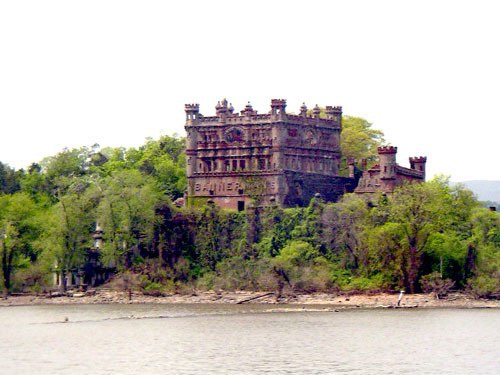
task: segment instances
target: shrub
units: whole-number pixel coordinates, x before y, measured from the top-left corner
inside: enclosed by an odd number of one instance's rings
[[[13,276],[12,285],[12,290],[19,291],[37,293],[47,290],[49,288],[49,284],[50,276],[44,268],[40,264],[36,263],[28,267],[23,269],[18,270]]]
[[[154,282],[150,282],[149,284],[144,287],[143,293],[146,295],[155,296],[155,297],[162,296],[163,294],[163,285],[162,285],[159,283]]]
[[[349,278],[347,284],[344,285],[343,289],[344,291],[355,292],[378,291],[383,290],[384,283],[382,274],[378,274],[371,277],[353,277]]]
[[[484,275],[482,275],[468,280],[467,289],[471,294],[477,298],[500,298],[500,280],[496,278],[491,277]]]
[[[433,272],[422,277],[420,281],[421,286],[423,291],[427,293],[434,293],[437,298],[441,298],[447,295],[448,293],[455,284],[455,282],[450,279],[443,279],[441,274],[438,272]]]
[[[216,276],[214,272],[208,272],[206,273],[205,273],[197,279],[196,286],[199,289],[203,291],[212,290],[214,289],[214,287]]]

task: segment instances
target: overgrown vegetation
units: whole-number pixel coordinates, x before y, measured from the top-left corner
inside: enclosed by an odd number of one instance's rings
[[[426,183],[403,186],[391,195],[360,196],[346,195],[337,203],[326,203],[315,197],[307,207],[283,209],[277,206],[249,209],[245,212],[227,211],[205,202],[190,209],[175,207],[172,202],[183,195],[186,183],[183,138],[166,136],[156,140],[150,140],[139,149],[103,148],[94,147],[66,150],[25,170],[16,171],[1,163],[0,167],[0,236],[1,286],[5,292],[23,290],[38,292],[50,287],[52,267],[74,269],[83,265],[86,250],[92,245],[92,233],[98,221],[104,230],[104,247],[101,255],[104,262],[114,264],[121,275],[120,288],[127,290],[140,288],[147,293],[158,295],[163,293],[196,289],[239,289],[283,291],[328,291],[369,292],[404,288],[409,292],[430,291],[442,298],[451,288],[465,290],[482,297],[498,297],[500,292],[500,215],[481,206],[471,192],[460,186],[449,186],[447,179],[440,177]]]

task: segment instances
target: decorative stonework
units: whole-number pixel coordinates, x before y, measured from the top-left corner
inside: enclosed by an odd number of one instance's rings
[[[216,104],[216,116],[205,117],[200,113],[198,104],[185,104],[186,118],[187,145],[186,149],[188,186],[187,197],[188,206],[203,203],[210,199],[220,206],[242,210],[252,202],[264,205],[274,202],[285,205],[307,204],[310,198],[318,191],[323,196],[334,197],[329,192],[329,183],[342,186],[330,187],[336,191],[345,191],[345,183],[353,189],[353,179],[343,179],[338,177],[340,161],[340,140],[342,107],[326,106],[326,118],[321,118],[318,105],[313,110],[313,115],[309,117],[305,103],[300,109],[300,115],[286,113],[286,99],[272,99],[270,113],[260,114],[248,103],[240,113],[235,113],[233,107],[224,99]],[[299,176],[308,180],[303,193],[298,192],[293,175]],[[319,182],[317,191],[311,191],[315,180]],[[261,187],[257,195],[254,190],[257,185]],[[289,185],[293,179],[295,186]],[[248,184],[251,180],[253,188]]]
[[[390,146],[378,147],[379,163],[368,169],[366,167],[366,161],[362,161],[362,175],[356,188],[354,193],[372,193],[377,192],[392,193],[397,186],[401,186],[404,182],[416,183],[425,181],[425,169],[427,158],[422,156],[418,157],[410,157],[410,168],[406,168],[399,165],[396,162],[397,147]],[[353,160],[350,165],[354,165]]]

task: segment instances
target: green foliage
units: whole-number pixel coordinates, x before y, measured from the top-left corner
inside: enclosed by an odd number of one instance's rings
[[[82,189],[80,183],[76,183],[68,188],[66,194],[59,196],[57,203],[50,207],[41,214],[40,226],[41,232],[39,238],[33,243],[42,254],[42,260],[48,269],[52,266],[56,266],[60,269],[65,270],[70,270],[83,264],[86,249],[90,247],[91,243],[91,238],[90,234],[93,229],[95,203],[92,199],[91,191],[88,188]]]
[[[21,173],[16,172],[13,168],[11,168],[7,165],[0,162],[0,194],[4,193],[7,194],[12,194],[18,191],[20,187],[19,184],[19,180],[22,175],[22,171]]]
[[[267,280],[265,275],[269,275],[270,269],[270,262],[266,259],[250,259],[242,260],[241,257],[231,257],[218,262],[215,276],[212,282],[212,289],[235,290],[266,290],[271,288],[273,282],[268,276]]]
[[[363,118],[354,116],[342,115],[342,129],[340,141],[340,145],[342,157],[342,161],[340,171],[341,174],[347,176],[348,172],[347,166],[347,162],[351,157],[358,161],[365,159],[369,162],[374,162],[378,156],[377,148],[385,143],[384,137],[384,133],[380,130],[372,128],[372,123]],[[326,118],[325,108],[320,108],[320,118]],[[312,112],[310,109],[309,113],[311,116]]]
[[[372,277],[354,277],[350,278],[344,287],[343,290],[350,292],[359,292],[378,291],[383,290],[384,286],[383,274],[378,274]]]
[[[488,298],[500,298],[500,280],[498,274],[493,277],[486,275],[480,275],[469,280],[468,288],[473,295],[477,297]]]
[[[107,256],[115,261],[133,246],[139,245],[148,246],[153,239],[155,229],[160,219],[155,210],[163,203],[163,195],[153,179],[142,175],[138,170],[119,170],[95,182],[97,198],[96,218],[102,227],[106,228],[105,234],[106,246],[104,250]]]
[[[11,277],[17,268],[25,267],[31,259],[35,260],[37,255],[32,246],[33,239],[37,234],[37,228],[35,227],[33,218],[36,214],[36,208],[35,204],[27,194],[19,192],[11,195],[0,195],[0,254],[2,281],[3,287],[6,292],[10,292],[11,288]]]
[[[47,288],[51,269],[74,270],[84,266],[96,222],[104,229],[104,246],[101,250],[101,262],[117,266],[126,289],[139,288],[145,292],[156,295],[194,288],[211,289],[238,289],[291,291],[327,291],[364,292],[405,288],[408,292],[433,291],[442,297],[453,283],[455,288],[469,290],[476,296],[495,298],[500,294],[500,215],[482,207],[470,191],[459,185],[450,187],[447,178],[440,177],[423,184],[404,185],[388,196],[381,195],[363,196],[346,194],[338,203],[326,203],[315,197],[307,207],[284,209],[276,205],[239,212],[221,209],[203,199],[190,198],[189,209],[173,207],[171,200],[183,195],[186,185],[183,138],[163,136],[158,140],[149,140],[139,148],[109,148],[100,150],[98,146],[67,150],[30,166],[27,171],[16,171],[0,164],[0,255],[4,290],[30,290],[36,292]],[[383,139],[364,119],[345,117],[342,146],[347,156],[370,159]],[[261,180],[245,179],[245,190],[258,203],[262,194]]]
[[[343,116],[342,121],[341,144],[341,153],[346,159],[353,158],[357,160],[366,159],[369,161],[375,161],[378,155],[376,148],[384,143],[383,132],[372,128],[372,124],[363,118],[348,116]]]
[[[311,292],[315,291],[328,289],[331,285],[330,274],[330,266],[325,258],[308,242],[300,241],[290,241],[281,251],[279,255],[272,259],[272,264],[275,270],[278,274],[283,276],[292,287],[297,290],[302,290]]]
[[[252,199],[254,206],[261,206],[263,196],[266,190],[266,184],[265,179],[259,176],[244,176],[240,178],[241,182],[241,185],[245,187],[245,194],[249,196]]]

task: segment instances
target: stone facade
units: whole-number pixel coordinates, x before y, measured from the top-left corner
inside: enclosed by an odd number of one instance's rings
[[[326,118],[320,118],[320,109],[317,105],[310,116],[305,105],[300,108],[299,114],[290,114],[286,112],[286,99],[272,99],[270,113],[258,114],[249,103],[240,113],[235,113],[233,107],[224,99],[216,105],[216,116],[205,117],[199,113],[199,104],[189,104],[185,105],[186,119],[187,145],[186,149],[188,186],[187,197],[187,205],[205,204],[210,199],[220,207],[243,210],[250,204],[265,205],[275,202],[284,206],[306,205],[317,192],[326,200],[333,201],[346,191],[352,192],[355,186],[354,178],[339,177],[340,156],[340,138],[342,111],[341,107],[326,106]]]
[[[354,192],[357,193],[372,193],[377,192],[392,193],[396,187],[401,185],[406,182],[425,182],[425,177],[426,157],[409,157],[410,168],[406,168],[399,165],[396,162],[397,147],[389,146],[378,148],[379,159],[379,163],[368,169],[365,168],[366,163],[362,161],[362,174],[357,187]]]

